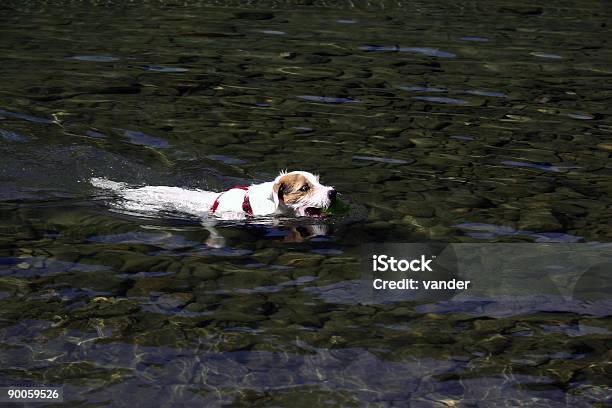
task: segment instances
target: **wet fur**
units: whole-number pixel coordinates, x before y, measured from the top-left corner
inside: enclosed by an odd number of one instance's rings
[[[281,214],[286,215],[307,216],[312,209],[324,210],[330,206],[333,200],[330,196],[330,191],[335,192],[334,188],[319,184],[319,177],[310,173],[301,171],[281,172],[274,181],[250,185],[247,190],[233,188],[223,192],[216,192],[197,190],[189,190],[176,187],[158,186],[147,186],[139,188],[131,188],[125,184],[102,179],[91,179],[92,184],[97,187],[112,191],[123,199],[119,204],[124,208],[132,211],[153,212],[173,210],[195,215],[199,217],[207,218],[211,215],[210,211],[214,203],[219,203],[213,216],[224,219],[239,219],[247,217],[241,206],[247,193],[254,216]]]

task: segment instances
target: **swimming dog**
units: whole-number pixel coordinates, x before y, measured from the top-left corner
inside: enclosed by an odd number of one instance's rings
[[[333,187],[322,185],[319,181],[319,176],[303,171],[294,171],[290,172],[282,172],[272,181],[246,186],[236,186],[222,192],[214,192],[199,190],[189,190],[176,187],[158,186],[147,186],[139,188],[131,188],[125,184],[98,178],[91,179],[91,183],[95,186],[113,191],[123,199],[122,206],[128,210],[147,212],[170,210],[188,213],[199,216],[217,217],[223,219],[235,219],[271,215],[280,215],[318,217],[336,200],[337,192]]]

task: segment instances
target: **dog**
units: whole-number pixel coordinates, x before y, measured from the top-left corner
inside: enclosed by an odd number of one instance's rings
[[[138,188],[130,188],[127,184],[94,177],[90,182],[96,187],[111,191],[122,199],[116,204],[123,210],[144,214],[157,213],[165,211],[176,211],[199,217],[203,226],[210,234],[205,242],[210,247],[221,248],[226,246],[226,240],[215,228],[216,220],[240,220],[259,217],[278,215],[306,217],[321,217],[324,211],[330,207],[336,199],[338,193],[333,187],[321,185],[318,176],[304,171],[280,172],[273,181],[247,186],[236,186],[222,192],[183,189],[178,187],[158,186],[149,186]],[[300,242],[311,237],[328,234],[328,226],[324,224],[303,226],[304,232],[299,232],[296,227],[288,226],[289,234],[283,238],[283,242]]]
[[[199,190],[189,190],[176,187],[158,186],[149,186],[138,188],[130,188],[126,184],[98,178],[91,179],[91,183],[96,187],[113,191],[123,199],[122,205],[125,209],[140,212],[177,211],[207,218],[214,217],[222,219],[241,219],[249,217],[276,215],[307,217],[321,217],[324,211],[330,207],[336,199],[337,191],[332,187],[322,185],[319,181],[319,176],[303,171],[294,171],[290,172],[281,172],[273,181],[245,186],[236,186],[222,192],[214,192]]]

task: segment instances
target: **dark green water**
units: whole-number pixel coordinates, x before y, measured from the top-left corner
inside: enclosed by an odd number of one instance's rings
[[[604,1],[513,2],[269,2],[196,4],[191,2],[69,3],[12,1],[0,3],[0,384],[5,385],[64,385],[65,406],[374,406],[379,407],[530,406],[604,406],[612,402],[612,302],[594,304],[584,301],[505,303],[400,302],[363,304],[356,295],[360,244],[371,242],[611,242],[612,124],[610,117],[612,90],[612,7]],[[284,221],[278,226],[227,224],[220,229],[229,246],[214,250],[204,244],[208,234],[196,221],[179,215],[152,219],[113,211],[87,182],[93,175],[131,183],[219,189],[239,183],[269,180],[284,168],[315,171],[356,207],[354,217],[330,221],[328,235],[303,242],[285,242],[293,221]]]

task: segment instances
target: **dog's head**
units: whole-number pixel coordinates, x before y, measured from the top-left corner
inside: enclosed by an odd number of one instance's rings
[[[333,187],[325,186],[319,183],[319,177],[308,172],[298,171],[288,172],[290,173],[282,172],[275,180],[273,186],[273,199],[279,208],[290,208],[297,216],[321,216],[321,212],[326,209],[332,204],[336,197],[336,191]]]

